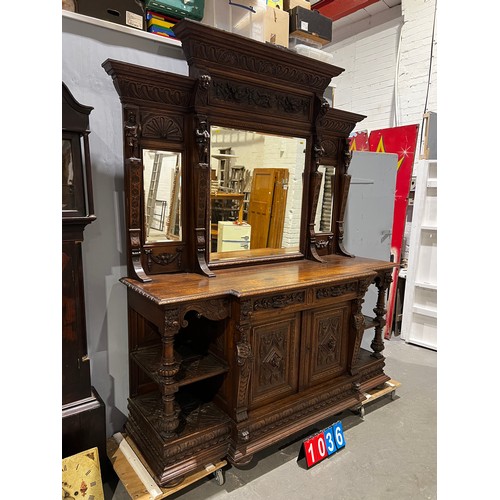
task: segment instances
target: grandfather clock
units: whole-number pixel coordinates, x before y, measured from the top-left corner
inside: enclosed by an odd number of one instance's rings
[[[90,361],[87,352],[87,345],[82,258],[83,233],[86,226],[97,218],[94,214],[89,147],[89,115],[93,108],[78,103],[63,82],[62,87],[62,458],[66,457],[94,447],[98,447],[100,461],[106,463],[106,424],[104,403],[95,389],[91,386]]]

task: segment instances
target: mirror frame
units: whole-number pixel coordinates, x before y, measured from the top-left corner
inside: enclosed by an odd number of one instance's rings
[[[186,19],[175,24],[174,31],[182,46],[189,68],[189,77],[108,59],[102,66],[111,77],[121,100],[123,113],[126,216],[129,275],[143,281],[150,281],[152,275],[173,272],[193,272],[212,277],[218,269],[262,263],[280,262],[305,258],[322,262],[321,254],[330,253],[348,254],[337,240],[343,233],[343,212],[336,201],[347,197],[348,184],[345,177],[348,165],[348,136],[362,116],[329,108],[323,95],[332,78],[340,74],[343,69],[270,44],[259,42]],[[306,147],[303,184],[299,253],[293,254],[210,262],[210,125],[306,139]],[[144,199],[142,149],[178,151],[182,154],[182,216],[183,238],[180,242],[145,243],[144,222]],[[334,202],[334,226],[331,233],[315,233],[314,224],[321,181],[318,166],[330,160],[336,167]]]

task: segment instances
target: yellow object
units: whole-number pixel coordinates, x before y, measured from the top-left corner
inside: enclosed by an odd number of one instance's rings
[[[282,10],[283,10],[283,0],[267,0],[266,5],[267,3],[267,6],[278,8]]]
[[[93,448],[65,458],[62,461],[62,499],[89,498],[96,500],[104,500],[104,494],[98,452],[98,447]]]

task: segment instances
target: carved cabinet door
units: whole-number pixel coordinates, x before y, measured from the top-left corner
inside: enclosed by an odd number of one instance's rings
[[[249,397],[249,408],[255,408],[274,401],[280,398],[293,394],[297,391],[298,381],[300,313],[292,313],[262,324],[255,324],[251,329],[252,349],[254,355],[252,372],[250,380]]]
[[[305,326],[303,335],[301,352],[302,352],[300,381],[301,389],[332,379],[346,371],[347,364],[350,303],[345,303],[325,308],[304,312],[303,322]]]

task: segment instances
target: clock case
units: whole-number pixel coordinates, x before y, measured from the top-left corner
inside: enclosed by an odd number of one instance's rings
[[[106,463],[106,427],[105,404],[91,383],[90,364],[87,347],[82,251],[83,234],[85,227],[96,219],[94,212],[89,141],[89,116],[93,108],[81,104],[75,99],[66,85],[62,82],[62,458],[67,457],[94,447],[98,447],[103,475],[110,469]]]

